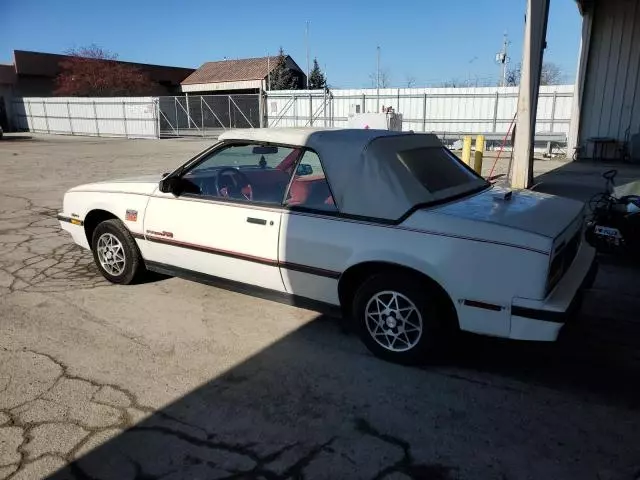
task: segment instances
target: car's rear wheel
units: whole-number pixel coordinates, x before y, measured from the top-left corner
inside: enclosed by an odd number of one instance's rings
[[[366,280],[357,291],[353,303],[353,312],[361,338],[365,344],[374,355],[389,361],[405,364],[421,363],[436,356],[447,338],[448,325],[451,321],[450,313],[443,307],[444,303],[437,292],[421,281],[408,275],[391,273],[374,275]]]
[[[144,270],[144,265],[139,251],[134,239],[120,220],[112,219],[101,222],[95,229],[92,238],[92,249],[95,263],[102,275],[112,283],[123,284],[131,284]]]

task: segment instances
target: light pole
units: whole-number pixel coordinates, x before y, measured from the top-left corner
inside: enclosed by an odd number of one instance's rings
[[[309,51],[309,23],[310,23],[307,19],[306,26],[306,36],[305,34],[306,42],[306,51],[307,73],[306,85],[307,91],[309,88],[309,78],[310,72]]]
[[[380,92],[380,46],[377,46],[377,57],[376,78],[377,100],[377,112],[375,113],[379,113],[380,109],[380,98],[379,100]]]

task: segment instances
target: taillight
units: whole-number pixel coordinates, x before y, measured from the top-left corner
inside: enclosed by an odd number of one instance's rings
[[[551,263],[549,268],[549,272],[547,282],[547,293],[551,291],[562,277],[564,272],[563,263],[563,257],[561,253],[558,253],[554,258]]]

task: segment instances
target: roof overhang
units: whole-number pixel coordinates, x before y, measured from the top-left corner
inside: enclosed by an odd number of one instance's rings
[[[181,84],[181,91],[186,93],[210,91],[232,90],[255,89],[259,89],[262,85],[263,80],[257,79],[259,80],[247,80],[223,82],[190,84]]]
[[[595,2],[595,0],[576,0],[577,5],[581,15],[583,15],[587,12],[591,10]]]

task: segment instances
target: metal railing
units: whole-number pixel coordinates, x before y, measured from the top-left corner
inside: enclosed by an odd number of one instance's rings
[[[234,128],[257,128],[261,126],[260,113],[260,98],[258,94],[239,94],[237,95],[190,95],[158,98],[157,109],[158,130],[160,137],[177,136],[215,136],[225,129]]]

